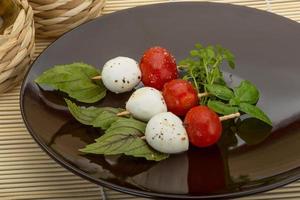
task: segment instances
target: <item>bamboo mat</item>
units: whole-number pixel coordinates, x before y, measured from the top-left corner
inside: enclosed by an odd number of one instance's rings
[[[140,200],[144,199],[127,195],[97,186],[69,172],[56,163],[43,152],[33,140],[27,131],[22,120],[19,108],[19,92],[20,86],[5,94],[0,95],[0,200],[30,200],[35,199],[76,200],[125,199]],[[300,0],[210,0],[214,2],[231,3],[239,5],[243,5],[264,10],[267,10],[300,22]],[[300,181],[294,183],[284,187],[265,193],[244,198],[240,200],[265,200],[270,199],[279,200],[289,199],[300,200]],[[179,0],[107,0],[106,6],[104,12],[106,14],[119,10],[131,7],[155,3],[174,2]],[[44,40],[37,40],[36,57],[42,50],[50,44],[50,41]]]

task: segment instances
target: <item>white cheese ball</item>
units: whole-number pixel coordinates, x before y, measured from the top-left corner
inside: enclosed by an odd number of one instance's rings
[[[180,118],[170,112],[165,112],[156,115],[152,118],[151,118],[146,127],[145,135],[147,143],[153,148],[158,151],[164,153],[174,154],[183,152],[188,150],[189,146],[189,142],[187,133]]]
[[[134,117],[143,121],[147,121],[155,115],[162,112],[166,112],[167,111],[167,107],[163,97],[159,90],[149,87],[144,87],[137,90],[133,93],[129,99],[126,104],[126,110],[130,112]]]
[[[117,93],[121,93],[130,91],[140,82],[141,78],[141,72],[138,63],[134,60],[130,58],[126,57],[116,57],[106,62],[102,70],[101,76],[104,84],[106,88],[112,92]]]

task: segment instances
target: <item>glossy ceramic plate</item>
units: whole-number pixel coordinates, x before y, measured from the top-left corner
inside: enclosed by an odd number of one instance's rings
[[[226,4],[184,2],[146,6],[126,10],[102,17],[79,27],[63,36],[46,49],[32,66],[22,86],[21,97],[22,114],[28,130],[45,151],[59,163],[71,171],[97,184],[126,193],[147,197],[176,198],[229,198],[247,195],[272,189],[296,180],[300,177],[300,77],[300,61],[299,57],[300,35],[300,25],[294,21],[266,12],[254,9]],[[139,60],[144,50],[157,44],[168,49],[174,54],[178,61],[184,58],[196,42],[207,44],[219,44],[233,51],[237,60],[237,68],[233,71],[224,70],[227,74],[232,74],[233,82],[242,79],[248,79],[257,85],[261,92],[260,106],[272,119],[274,126],[271,135],[264,135],[257,125],[245,130],[246,143],[239,137],[229,137],[227,132],[218,145],[205,149],[191,149],[187,152],[157,163],[128,157],[108,157],[93,155],[82,155],[77,150],[92,142],[100,135],[97,130],[80,124],[70,116],[63,100],[63,94],[55,92],[42,90],[32,81],[40,74],[53,65],[82,61],[100,67],[109,59],[121,55],[131,57]],[[116,95],[109,93],[107,97],[95,105],[104,106],[123,107],[130,94]]]

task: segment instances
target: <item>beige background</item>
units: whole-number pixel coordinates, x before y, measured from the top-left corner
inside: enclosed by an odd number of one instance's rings
[[[9,92],[0,96],[0,199],[16,200],[37,199],[91,200],[110,199],[127,199],[142,200],[139,198],[123,194],[107,189],[103,189],[74,175],[66,170],[56,163],[43,152],[33,140],[27,131],[24,125],[20,114],[19,105],[19,87],[17,87]],[[300,0],[212,0],[212,2],[232,3],[270,11],[294,20],[300,22]],[[278,200],[291,199],[300,200],[300,181],[284,187],[265,193],[240,199],[247,200],[260,200],[271,199]],[[106,14],[119,10],[136,6],[155,3],[174,2],[178,0],[107,0],[104,12]],[[43,40],[38,40],[37,44],[36,57],[51,41]]]

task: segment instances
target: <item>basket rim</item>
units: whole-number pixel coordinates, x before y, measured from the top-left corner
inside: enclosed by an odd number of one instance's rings
[[[2,34],[0,34],[0,39],[8,39],[13,37],[17,37],[20,31],[14,31],[14,27],[18,26],[18,22],[19,24],[22,19],[24,21],[23,26],[24,27],[31,26],[31,25],[33,22],[33,11],[31,7],[28,3],[27,0],[15,0],[21,7],[20,11],[19,11],[18,15],[13,23],[9,26],[5,28]],[[25,19],[23,18],[24,19],[21,18],[25,16]],[[22,15],[24,16],[21,16]]]

